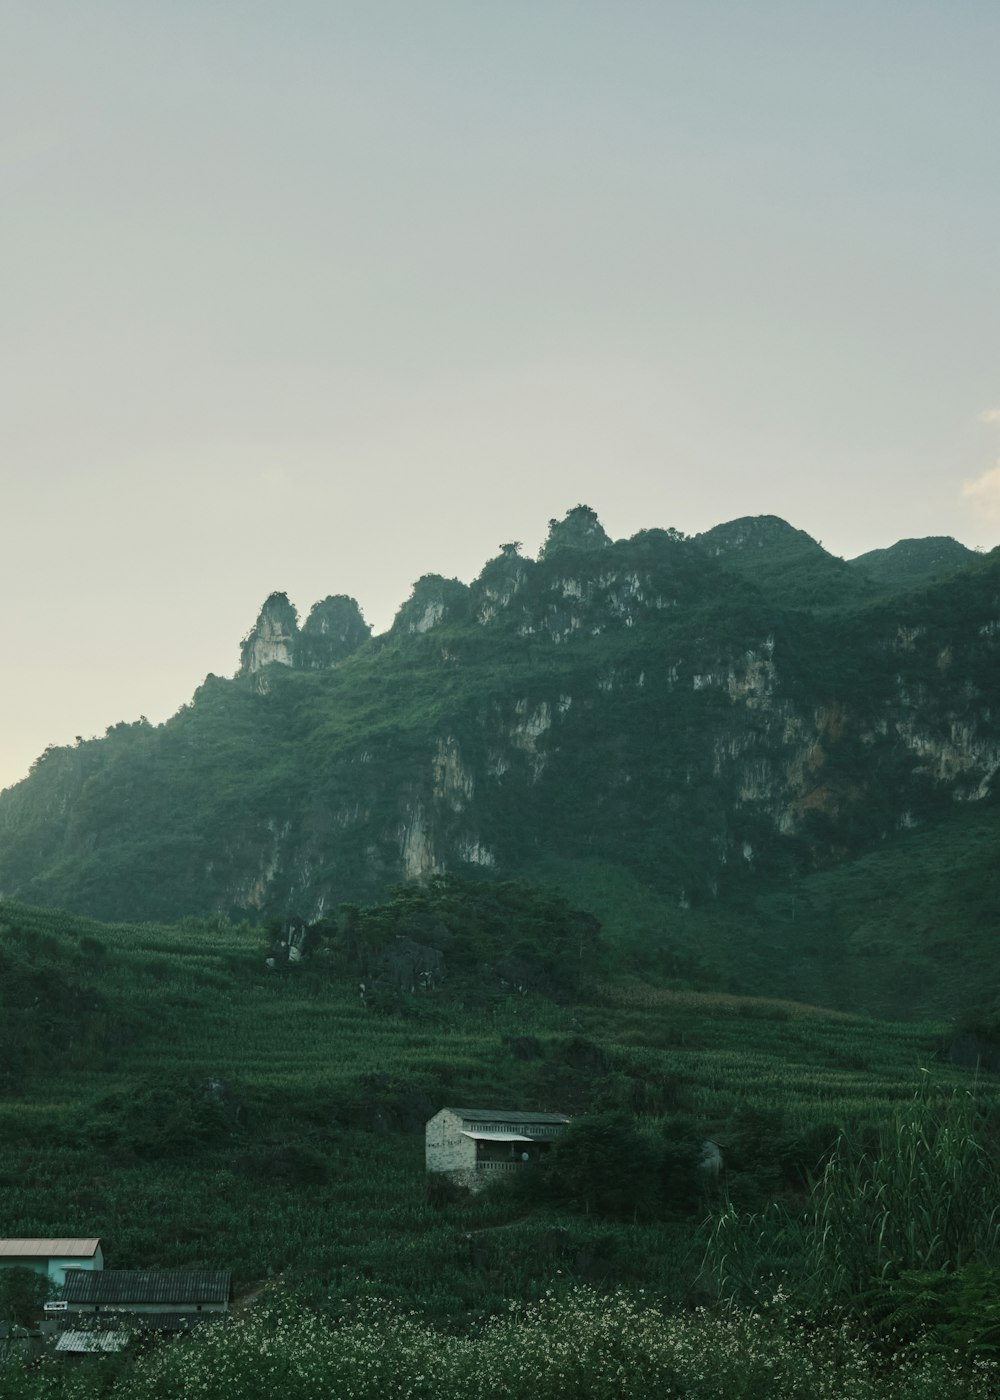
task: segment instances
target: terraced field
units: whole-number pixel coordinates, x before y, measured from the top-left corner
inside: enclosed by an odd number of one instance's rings
[[[598,983],[573,1005],[513,995],[464,1004],[442,995],[413,995],[384,1015],[362,1002],[355,983],[326,967],[268,973],[261,932],[248,927],[190,921],[178,927],[105,925],[7,903],[0,906],[0,950],[11,973],[5,985],[37,988],[36,1007],[9,1008],[39,1025],[31,1057],[0,1102],[0,1196],[8,1235],[101,1235],[112,1265],[230,1266],[242,1290],[278,1276],[337,1306],[370,1294],[413,1302],[442,1318],[489,1312],[509,1297],[533,1297],[554,1278],[611,1278],[681,1298],[698,1296],[703,1208],[653,1219],[594,1221],[504,1191],[445,1204],[429,1199],[423,1168],[422,1122],[442,1104],[465,1102],[628,1113],[650,1141],[692,1135],[720,1142],[727,1162],[725,1189],[738,1201],[799,1192],[843,1130],[861,1138],[932,1081],[942,1097],[969,1087],[970,1076],[938,1060],[946,1026],[881,1023],[793,1003],[678,991],[628,980]],[[46,989],[59,988],[67,1007],[46,1006]]]

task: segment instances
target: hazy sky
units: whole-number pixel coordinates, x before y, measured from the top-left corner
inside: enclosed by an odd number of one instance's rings
[[[586,500],[615,537],[654,525],[694,532],[743,514],[778,513],[846,557],[910,536],[945,533],[989,548],[1000,539],[1000,11],[998,0],[313,0],[4,0],[0,8],[0,567],[8,601],[0,690],[0,786],[20,778],[41,749],[143,714],[160,721],[186,701],[208,670],[230,675],[263,597],[283,588],[303,613],[329,592],[351,592],[379,631],[423,572],[472,577],[505,539],[537,548],[550,517]]]

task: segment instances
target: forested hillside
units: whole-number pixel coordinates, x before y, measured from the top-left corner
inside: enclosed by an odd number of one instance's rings
[[[963,847],[969,812],[990,849],[1000,745],[1000,553],[979,557],[941,540],[898,552],[899,569],[848,564],[773,516],[736,521],[692,540],[662,529],[611,542],[588,506],[555,521],[537,561],[507,543],[472,584],[424,576],[387,634],[372,639],[354,601],[338,596],[317,604],[302,627],[286,596],[273,594],[244,643],[235,678],[210,677],[167,724],[118,723],[102,738],[45,751],[28,780],[0,795],[0,891],[9,896],[115,919],[172,919],[188,914],[319,919],[346,903],[375,899],[395,883],[450,872],[527,877],[555,884],[604,921],[609,938],[652,954],[694,984],[806,996],[869,1009],[953,1011],[957,977],[918,990],[892,973],[895,959],[922,971],[955,964],[952,937],[975,940],[993,918],[997,900],[988,859],[972,870]],[[905,894],[853,913],[839,893],[895,867],[908,870]],[[961,899],[977,918],[952,920],[947,866],[965,862]],[[926,880],[917,927],[907,928],[901,907]]]

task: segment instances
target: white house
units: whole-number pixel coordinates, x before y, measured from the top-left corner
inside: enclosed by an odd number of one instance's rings
[[[457,1183],[474,1188],[484,1185],[492,1173],[516,1171],[540,1160],[571,1120],[563,1114],[468,1108],[445,1107],[427,1122],[425,1134],[426,1166],[429,1172],[445,1173]]]
[[[54,1285],[62,1286],[67,1268],[100,1272],[105,1267],[99,1239],[55,1238],[24,1238],[20,1239],[0,1239],[0,1267],[22,1267],[47,1276]]]

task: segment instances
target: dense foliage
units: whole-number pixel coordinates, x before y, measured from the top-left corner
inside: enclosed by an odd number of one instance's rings
[[[364,980],[366,992],[376,997],[419,989],[473,998],[495,991],[532,992],[564,999],[582,992],[598,970],[602,951],[597,919],[553,893],[522,883],[437,876],[424,885],[397,887],[386,900],[366,907],[347,905],[337,920],[322,920],[307,927],[312,967],[326,963],[333,973],[348,968]]]

